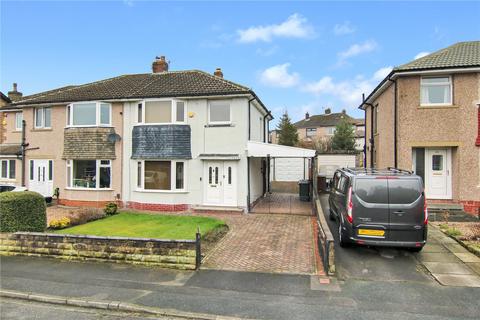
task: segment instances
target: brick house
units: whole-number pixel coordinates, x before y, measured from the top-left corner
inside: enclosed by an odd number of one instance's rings
[[[210,206],[241,211],[248,210],[253,203],[266,192],[268,182],[266,153],[272,146],[267,143],[268,125],[273,116],[253,91],[246,87],[224,79],[222,71],[218,69],[212,74],[197,70],[169,71],[167,62],[163,56],[153,61],[151,73],[125,75],[77,86],[68,86],[24,97],[1,110],[7,120],[6,140],[0,147],[20,146],[22,131],[17,125],[20,115],[26,124],[25,134],[27,146],[23,166],[20,156],[12,156],[17,174],[13,178],[0,181],[25,186],[46,196],[51,196],[58,187],[60,203],[68,205],[100,206],[113,200],[135,209],[177,211]]]
[[[476,214],[480,207],[480,45],[479,41],[458,43],[433,53],[427,56],[397,67],[373,90],[359,107],[365,111],[367,144],[366,149],[366,166],[381,168],[391,166],[414,171],[424,179],[425,191],[430,203],[457,203],[463,205],[465,211]]]

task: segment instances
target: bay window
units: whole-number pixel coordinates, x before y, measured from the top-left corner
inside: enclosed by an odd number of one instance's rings
[[[452,105],[452,86],[451,77],[422,77],[421,80],[421,88],[420,92],[421,98],[421,105],[431,106],[442,105]]]
[[[74,103],[67,106],[67,125],[72,127],[79,126],[77,127],[92,126],[111,126],[111,104],[107,103],[99,102],[83,102],[81,103]]]
[[[67,160],[67,185],[72,188],[102,189],[106,189],[111,188],[111,160]]]
[[[180,191],[185,189],[184,162],[182,161],[154,161],[146,160],[137,162],[137,189],[144,190],[173,191],[172,190]]]
[[[173,100],[146,100],[138,103],[137,108],[137,123],[154,124],[185,123],[185,102],[181,101]]]
[[[34,108],[35,112],[34,116],[35,120],[34,122],[35,124],[35,128],[46,129],[52,128],[51,127],[51,108],[47,107],[41,107],[39,108]]]

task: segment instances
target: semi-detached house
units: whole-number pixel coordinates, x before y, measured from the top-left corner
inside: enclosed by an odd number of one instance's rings
[[[152,66],[152,73],[124,75],[83,85],[65,87],[25,97],[0,110],[6,115],[6,138],[0,149],[1,159],[16,166],[16,176],[1,176],[0,182],[24,185],[49,197],[57,188],[61,204],[97,206],[115,200],[134,209],[176,211],[213,206],[231,210],[245,210],[268,190],[267,166],[271,145],[267,144],[268,122],[273,118],[267,108],[251,89],[224,79],[220,68],[212,74],[196,70],[182,71],[168,71],[168,64],[164,57],[157,57]],[[22,134],[22,120],[24,120],[26,149],[23,166],[19,153]],[[304,156],[303,149],[289,148],[286,152]]]

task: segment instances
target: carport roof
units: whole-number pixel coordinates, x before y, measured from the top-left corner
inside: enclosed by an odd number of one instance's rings
[[[248,141],[247,146],[247,157],[265,157],[269,156],[273,158],[313,158],[316,154],[316,150],[294,147],[287,146],[253,141]]]

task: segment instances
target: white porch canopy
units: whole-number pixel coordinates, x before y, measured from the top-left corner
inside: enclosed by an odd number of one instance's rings
[[[315,150],[274,144],[252,141],[247,141],[247,157],[260,157],[283,158],[313,158],[316,152]]]

